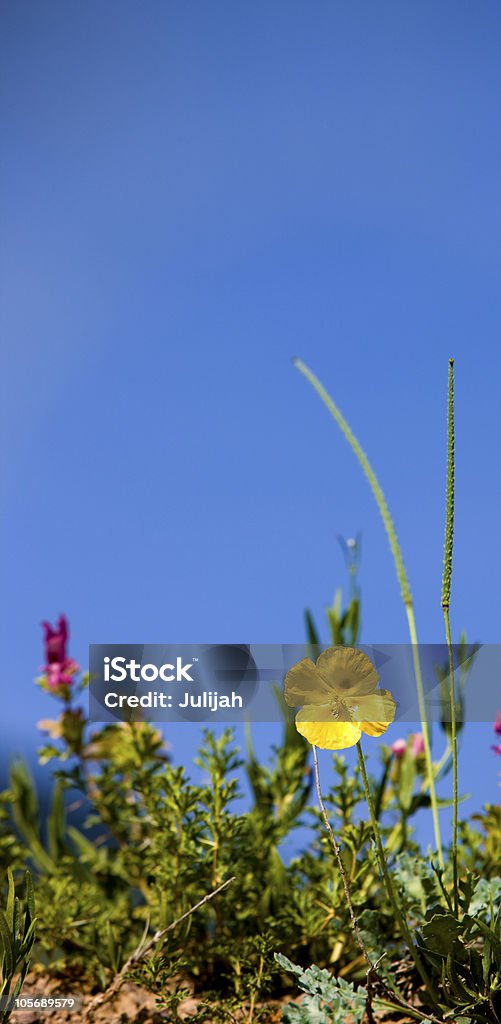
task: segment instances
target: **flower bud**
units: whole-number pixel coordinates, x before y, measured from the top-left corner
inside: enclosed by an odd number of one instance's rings
[[[423,735],[421,732],[413,735],[411,747],[413,757],[416,758],[425,752],[425,748]]]

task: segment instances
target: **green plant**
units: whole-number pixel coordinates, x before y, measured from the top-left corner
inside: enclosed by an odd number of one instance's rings
[[[8,870],[8,891],[5,911],[0,908],[0,1022],[6,1022],[9,1018],[14,1000],[19,996],[30,965],[35,939],[36,918],[35,913],[35,903],[32,880],[29,870],[25,874],[25,892],[23,902],[16,896],[14,879],[11,871]]]
[[[348,1018],[358,1024],[362,1019],[366,1011],[367,1001],[367,989],[362,985],[357,987],[341,978],[336,979],[329,972],[314,965],[306,969],[294,964],[282,954],[276,953],[275,958],[280,967],[296,976],[301,991],[305,994],[300,1004],[290,1003],[285,1005],[282,1015],[283,1024],[344,1024]]]
[[[451,898],[444,888],[438,866],[434,868],[423,858],[405,854],[399,858],[394,874],[400,893],[401,904],[416,933],[419,951],[425,961],[437,993],[435,1007],[427,1007],[426,992],[422,989],[420,1003],[415,1001],[416,985],[414,980],[410,989],[414,996],[412,1005],[402,995],[402,963],[398,970],[384,958],[378,961],[377,995],[373,990],[369,972],[366,984],[355,987],[313,965],[306,970],[293,964],[281,954],[276,954],[276,960],[283,969],[297,975],[301,990],[306,994],[299,1006],[291,1002],[284,1008],[283,1021],[295,1024],[322,1024],[346,1019],[346,1014],[359,1021],[367,1009],[381,1013],[402,1008],[417,1020],[454,1020],[497,1024],[501,1007],[501,878],[475,880],[470,874],[460,884],[459,909],[462,917],[456,916]],[[377,914],[365,910],[360,919],[364,940],[370,949],[380,952],[386,942],[386,933]]]

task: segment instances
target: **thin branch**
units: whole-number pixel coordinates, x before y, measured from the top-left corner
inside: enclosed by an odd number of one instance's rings
[[[166,935],[208,902],[220,893],[235,880],[236,876],[232,876],[212,892],[204,896],[201,900],[168,926],[158,931],[146,943],[143,938],[136,949],[130,956],[120,971],[106,990],[95,997],[85,1009],[85,1018],[91,1020],[96,1010],[111,999],[121,988],[131,967],[144,958]]]

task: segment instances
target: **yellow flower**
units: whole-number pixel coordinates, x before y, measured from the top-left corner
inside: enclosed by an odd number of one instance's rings
[[[319,656],[315,665],[309,658],[304,658],[288,671],[285,678],[285,700],[290,707],[302,706],[296,717],[296,729],[311,743],[321,748],[335,750],[353,746],[359,741],[362,731],[371,736],[381,736],[394,719],[396,704],[389,691],[378,689],[379,676],[370,659],[361,651],[347,647],[328,648]]]

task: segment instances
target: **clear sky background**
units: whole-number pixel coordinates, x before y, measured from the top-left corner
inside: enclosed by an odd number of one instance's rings
[[[320,614],[345,576],[336,536],[362,530],[363,639],[368,643],[404,642],[408,635],[394,570],[378,514],[360,470],[322,405],[289,361],[296,353],[312,366],[341,405],[380,473],[398,528],[414,593],[420,639],[443,641],[440,595],[443,533],[447,359],[455,355],[457,378],[457,523],[452,620],[455,637],[464,626],[471,640],[500,642],[499,525],[501,182],[501,8],[497,2],[353,2],[170,2],[19,0],[1,5],[0,59],[2,99],[1,236],[3,519],[1,562],[4,586],[1,741],[4,755],[22,749],[33,761],[37,720],[56,710],[31,682],[42,664],[40,619],[70,616],[73,654],[85,665],[88,642],[301,642],[305,604]],[[462,787],[473,793],[468,808],[496,799],[499,764],[491,750],[492,726],[470,726],[463,748]],[[188,725],[172,739],[174,758],[189,761],[200,733]],[[265,755],[272,734],[263,728],[255,742]]]

